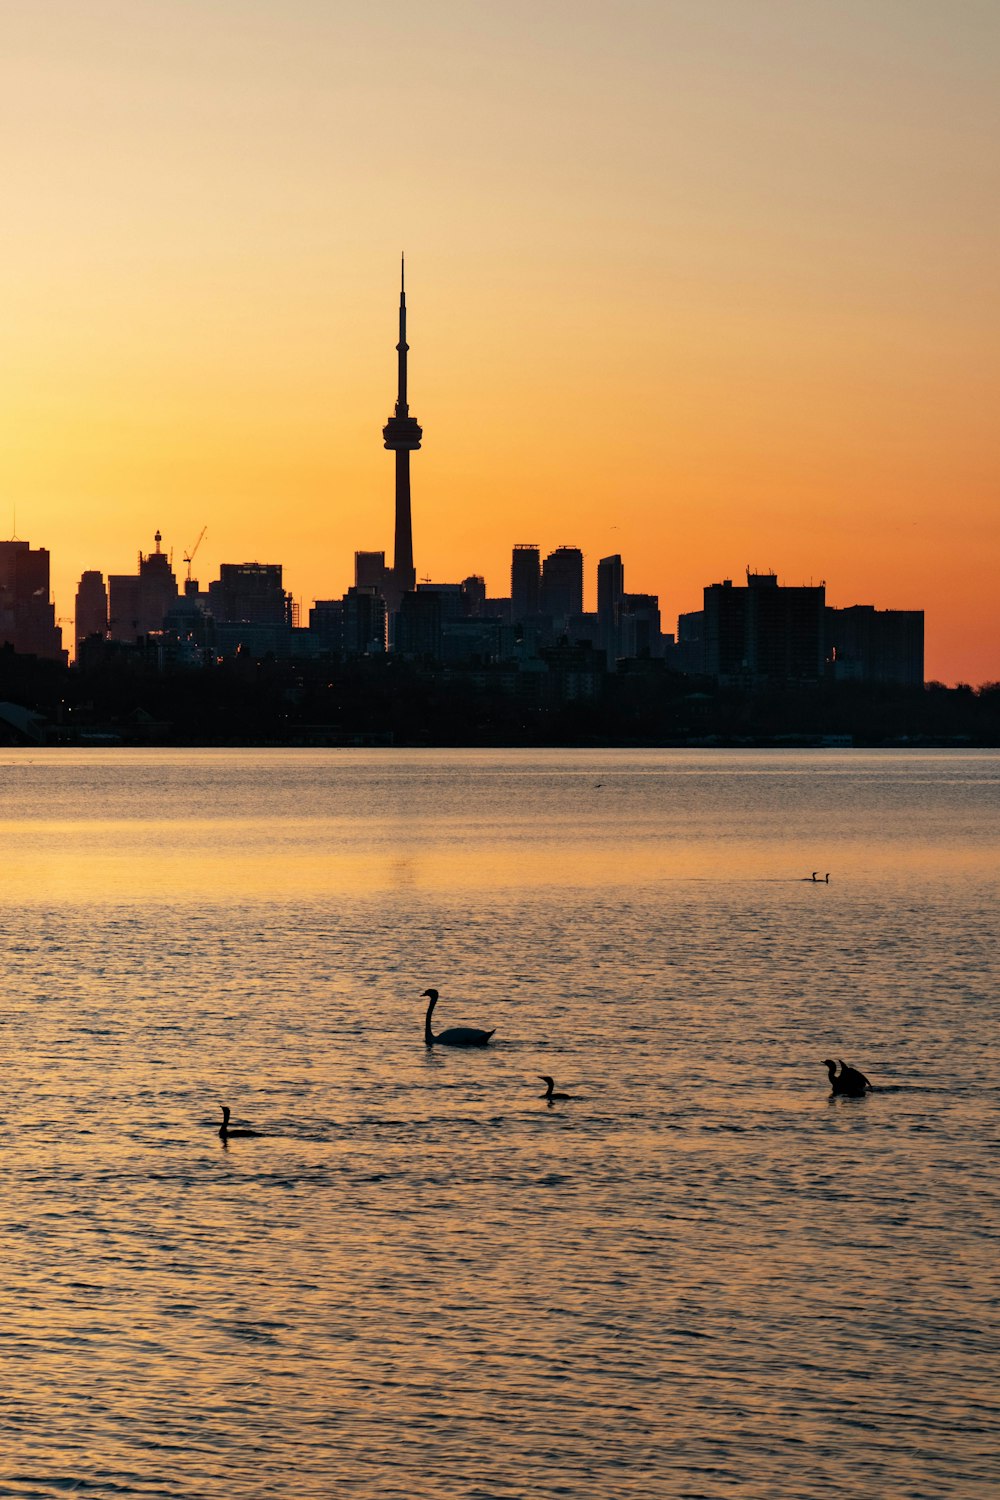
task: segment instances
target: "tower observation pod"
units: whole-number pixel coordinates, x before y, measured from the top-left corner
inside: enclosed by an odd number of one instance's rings
[[[403,593],[414,590],[416,580],[413,555],[409,455],[421,446],[422,430],[415,418],[410,415],[407,397],[407,360],[405,282],[405,264],[401,262],[401,287],[399,311],[398,372],[398,393],[393,416],[389,418],[383,429],[384,447],[395,453],[395,525],[394,554],[390,591],[394,597],[387,599],[390,609],[397,609]]]

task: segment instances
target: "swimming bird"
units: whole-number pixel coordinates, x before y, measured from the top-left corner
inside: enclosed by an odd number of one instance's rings
[[[223,1117],[223,1121],[218,1133],[221,1139],[225,1142],[232,1138],[257,1137],[262,1133],[246,1128],[239,1128],[231,1129],[229,1123],[231,1112],[229,1106],[221,1106]]]
[[[547,1083],[547,1090],[544,1096],[539,1096],[545,1098],[550,1105],[555,1101],[567,1101],[572,1100],[573,1096],[560,1092],[554,1092],[554,1079],[548,1075],[539,1075],[540,1078]]]
[[[824,1059],[824,1065],[827,1069],[833,1094],[860,1097],[872,1086],[864,1074],[840,1060],[840,1073],[837,1074],[834,1059]]]
[[[841,1070],[839,1078],[842,1083],[846,1081],[848,1087],[853,1088],[863,1089],[872,1087],[871,1083],[863,1073],[847,1064],[844,1060],[839,1060]]]
[[[422,998],[429,998],[425,1021],[425,1043],[429,1046],[436,1044],[460,1047],[478,1047],[487,1046],[496,1029],[487,1031],[470,1027],[453,1027],[435,1035],[431,1028],[431,1016],[440,995],[436,989],[430,988],[422,993]]]

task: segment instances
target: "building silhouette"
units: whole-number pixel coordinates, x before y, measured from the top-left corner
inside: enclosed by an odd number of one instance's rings
[[[16,652],[65,663],[68,657],[62,645],[62,632],[55,620],[54,606],[50,599],[50,553],[44,548],[33,549],[27,541],[9,540],[0,543],[0,646],[10,645]]]
[[[513,547],[511,569],[511,617],[516,624],[536,619],[540,611],[540,551],[538,546],[533,544],[518,544]]]
[[[398,389],[394,412],[383,428],[384,447],[395,454],[395,529],[393,566],[386,579],[385,595],[389,609],[396,610],[404,593],[413,590],[416,580],[413,555],[410,479],[410,453],[421,448],[422,429],[409,412],[407,384],[407,356],[409,347],[406,336],[405,269],[401,264],[401,286],[399,312],[398,369]]]
[[[747,586],[734,587],[731,580],[705,587],[702,629],[703,669],[708,675],[727,682],[789,683],[818,680],[824,673],[825,586],[781,587],[775,574],[754,574],[747,571]]]
[[[343,599],[342,651],[348,657],[384,655],[387,645],[387,609],[386,602],[380,591],[372,586],[356,586],[350,587]]]
[[[628,659],[659,658],[663,653],[664,641],[661,629],[661,620],[658,595],[624,593],[619,603],[618,636],[618,656]]]
[[[134,642],[153,631],[159,631],[168,612],[177,602],[179,595],[178,585],[168,557],[161,549],[162,534],[157,530],[154,539],[154,552],[145,555],[139,552],[137,573],[133,575],[110,575],[108,581],[109,611],[108,636],[115,641]]]
[[[872,605],[856,605],[845,608],[827,608],[825,617],[828,672],[835,680],[920,686],[924,679],[924,611],[877,610]]]
[[[102,572],[95,570],[86,570],[81,576],[75,599],[75,644],[78,653],[82,642],[94,636],[104,639],[108,633],[108,594]]]
[[[355,570],[354,583],[356,587],[367,588],[375,587],[384,594],[392,572],[386,567],[384,551],[355,551]]]
[[[208,597],[211,614],[218,623],[292,627],[292,597],[284,590],[282,564],[247,563],[220,564],[220,578],[209,585]]]
[[[562,546],[549,553],[542,565],[540,593],[541,613],[551,618],[554,627],[557,632],[565,629],[570,617],[583,613],[583,555],[579,548]]]

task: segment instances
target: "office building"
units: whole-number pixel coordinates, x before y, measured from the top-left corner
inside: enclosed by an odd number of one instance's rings
[[[50,554],[46,548],[33,549],[25,540],[0,541],[0,646],[10,645],[16,652],[65,663],[68,655],[63,649],[61,628],[56,624],[54,606],[50,599]]]
[[[282,565],[249,562],[237,564],[220,564],[220,578],[209,585],[208,596],[211,613],[217,622],[227,624],[272,625],[292,626],[293,621],[291,597],[283,588]]]
[[[161,630],[166,616],[179,599],[178,585],[169,558],[161,549],[162,534],[157,530],[154,540],[154,552],[145,555],[139,552],[137,573],[132,575],[110,575],[108,581],[109,609],[109,637],[114,640],[133,643],[151,632]]]
[[[108,594],[102,572],[88,569],[82,574],[77,590],[75,604],[75,642],[78,653],[81,642],[92,637],[106,638],[108,633]]]
[[[360,588],[375,588],[383,595],[389,579],[390,570],[386,567],[384,551],[355,551],[355,570],[354,585]]]

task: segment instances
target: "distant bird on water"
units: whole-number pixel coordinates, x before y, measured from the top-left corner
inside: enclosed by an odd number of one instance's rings
[[[496,1029],[488,1031],[471,1027],[453,1027],[435,1035],[431,1028],[432,1013],[440,995],[436,989],[430,988],[422,993],[422,998],[429,998],[425,1021],[425,1042],[428,1047],[434,1044],[457,1047],[482,1047],[487,1046]]]
[[[836,1063],[831,1059],[825,1059],[823,1064],[827,1069],[833,1094],[858,1097],[865,1094],[873,1086],[864,1074],[840,1060],[840,1073],[836,1073]]]
[[[540,1078],[547,1083],[547,1092],[542,1096],[550,1105],[554,1102],[559,1101],[568,1101],[572,1100],[573,1096],[560,1092],[554,1092],[554,1079],[548,1075],[539,1075]]]
[[[223,1117],[223,1121],[218,1133],[221,1139],[225,1142],[232,1138],[258,1137],[262,1133],[246,1128],[230,1128],[229,1123],[231,1112],[229,1106],[221,1106]]]

